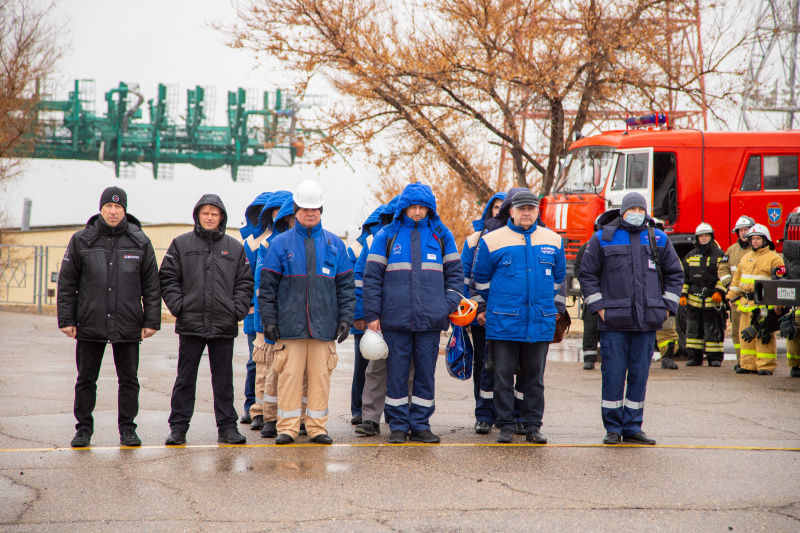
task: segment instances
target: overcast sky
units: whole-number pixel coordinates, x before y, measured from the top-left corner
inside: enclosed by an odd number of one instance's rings
[[[60,99],[65,99],[75,79],[96,79],[96,112],[102,116],[105,112],[104,93],[124,82],[138,82],[146,100],[155,97],[158,83],[177,84],[179,88],[179,110],[185,109],[186,90],[197,85],[216,87],[215,125],[226,125],[224,105],[228,91],[239,87],[271,90],[286,85],[280,74],[268,69],[255,69],[256,63],[247,53],[227,48],[224,35],[209,27],[210,23],[232,18],[231,7],[226,0],[139,0],[135,2],[110,2],[106,0],[60,0],[55,16],[71,34],[71,48],[59,65]],[[227,170],[203,171],[189,165],[175,165],[174,181],[153,180],[150,165],[138,165],[136,180],[116,179],[111,166],[99,163],[50,160],[29,160],[27,171],[22,178],[8,188],[0,208],[7,211],[7,225],[20,226],[24,197],[33,199],[31,226],[82,223],[98,211],[99,194],[107,186],[118,185],[128,192],[129,211],[144,222],[191,222],[191,209],[203,193],[215,193],[221,195],[229,214],[229,227],[240,227],[245,207],[261,192],[281,189],[294,190],[303,179],[314,179],[321,183],[326,199],[322,225],[339,234],[356,231],[362,220],[377,204],[367,187],[368,171],[359,161],[350,161],[356,172],[342,161],[320,170],[308,164],[285,168],[263,166],[255,169],[252,183],[233,183]],[[325,91],[321,79],[316,92]],[[328,103],[332,102],[336,95],[328,94]],[[143,107],[145,120],[149,116]]]

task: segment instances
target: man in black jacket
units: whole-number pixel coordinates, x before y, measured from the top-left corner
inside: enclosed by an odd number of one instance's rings
[[[179,335],[178,375],[173,389],[169,421],[171,432],[165,443],[169,445],[185,444],[186,438],[194,408],[197,373],[203,350],[207,345],[211,370],[215,417],[218,430],[218,443],[244,444],[247,439],[236,430],[237,414],[234,407],[233,372],[232,364],[234,340],[239,334],[238,322],[248,314],[254,288],[252,273],[243,246],[235,239],[225,234],[227,215],[224,205],[218,195],[206,194],[197,203],[193,212],[195,226],[193,231],[179,236],[173,240],[161,264],[160,276],[163,299],[170,311],[177,319],[175,330]]]
[[[78,374],[75,390],[74,413],[77,420],[76,431],[71,447],[88,447],[93,433],[93,411],[96,401],[97,381],[106,344],[111,343],[119,382],[118,397],[118,423],[121,444],[125,446],[141,446],[141,441],[136,434],[134,419],[138,413],[138,384],[139,341],[153,335],[160,327],[160,294],[157,265],[152,244],[141,229],[141,223],[127,212],[127,195],[121,188],[111,187],[103,191],[100,202],[100,213],[91,217],[84,228],[73,235],[66,250],[58,279],[57,311],[59,328],[69,337],[76,339],[76,359]]]

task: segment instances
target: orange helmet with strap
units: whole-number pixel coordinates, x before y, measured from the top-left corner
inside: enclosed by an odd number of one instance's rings
[[[457,326],[468,326],[476,317],[478,305],[476,301],[467,298],[462,295],[462,299],[457,310],[449,315],[451,323]]]

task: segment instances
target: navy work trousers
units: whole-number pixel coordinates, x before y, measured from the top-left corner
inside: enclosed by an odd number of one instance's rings
[[[244,407],[244,412],[248,412],[250,408],[255,402],[255,386],[256,364],[253,360],[252,355],[254,347],[254,342],[256,338],[256,334],[247,334],[249,355],[248,361],[246,365],[246,377],[244,389],[245,400]]]
[[[393,330],[383,330],[383,335],[389,349],[389,355],[387,359],[387,387],[385,407],[385,415],[392,431],[402,430],[406,432],[410,430],[417,433],[430,428],[429,420],[435,410],[434,395],[435,379],[434,375],[439,352],[440,334],[438,330],[417,332]],[[413,360],[414,372],[411,403],[408,400],[408,382],[410,367]]]
[[[601,409],[603,422],[607,432],[617,432],[627,437],[642,431],[643,413],[649,369],[654,349],[656,331],[629,332],[609,331],[600,331],[601,343],[603,350],[603,361],[601,366],[602,380],[602,396]]]

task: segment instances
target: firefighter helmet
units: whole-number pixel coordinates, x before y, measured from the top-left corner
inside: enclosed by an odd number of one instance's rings
[[[372,360],[377,360],[386,359],[388,356],[388,347],[380,332],[376,332],[372,330],[367,329],[361,339],[359,347],[361,354],[365,359]]]
[[[714,231],[711,225],[702,221],[695,229],[695,237],[704,234],[711,234],[713,239]]]
[[[770,234],[768,228],[761,224],[754,224],[750,229],[744,237],[749,240],[752,236],[760,236],[769,243],[769,247],[774,250],[775,246]]]
[[[747,228],[751,228],[755,225],[755,221],[751,217],[745,216],[740,216],[737,220],[731,233],[736,233],[740,229]]]

